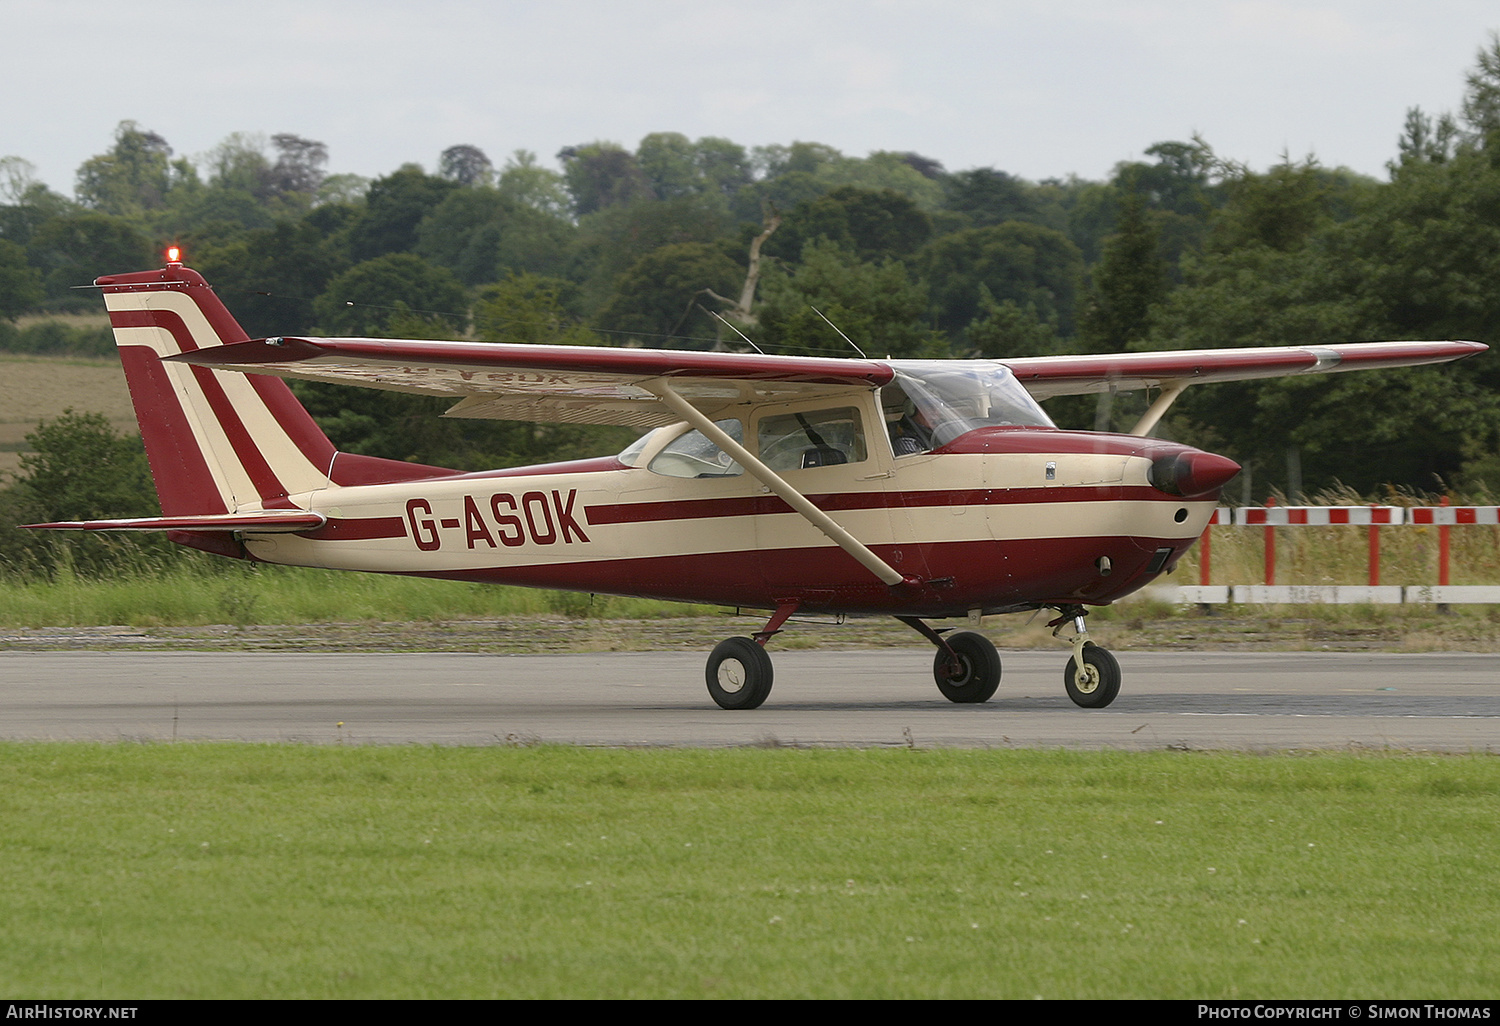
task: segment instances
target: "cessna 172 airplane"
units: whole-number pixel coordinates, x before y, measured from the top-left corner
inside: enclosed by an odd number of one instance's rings
[[[1054,609],[1053,632],[1074,631],[1063,685],[1078,707],[1103,708],[1117,697],[1121,676],[1116,659],[1087,638],[1086,606],[1109,604],[1170,570],[1204,530],[1223,487],[1240,469],[1227,458],[1149,436],[1182,389],[1196,383],[1446,362],[1484,351],[1479,342],[1439,341],[954,361],[870,360],[493,343],[247,336],[201,276],[174,260],[160,270],[99,277],[160,499],[162,517],[30,525],[54,529],[165,530],[175,542],[227,556],[277,563],[664,598],[767,610],[763,629],[719,643],[708,660],[705,679],[712,699],[725,709],[756,709],[772,690],[773,670],[764,646],[794,614],[893,615],[935,644],[935,684],[954,703],[984,703],[999,687],[1001,659],[983,634],[934,629],[926,619]],[[279,376],[451,397],[449,416],[622,425],[651,430],[614,457],[470,474],[337,451]],[[1160,396],[1129,434],[1058,430],[1037,402],[1050,396],[1160,387]]]

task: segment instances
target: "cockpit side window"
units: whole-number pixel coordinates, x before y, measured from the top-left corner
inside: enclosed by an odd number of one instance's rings
[[[777,473],[809,468],[863,462],[868,456],[860,413],[854,406],[766,416],[760,420],[757,434],[760,460]]]
[[[684,478],[706,478],[733,477],[743,474],[743,468],[728,454],[697,430],[689,430],[667,445],[651,461],[648,468],[651,472],[666,476]],[[743,425],[739,419],[725,419],[714,423],[737,442],[743,444]]]

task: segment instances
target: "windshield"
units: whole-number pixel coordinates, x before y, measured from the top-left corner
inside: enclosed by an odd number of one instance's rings
[[[931,436],[931,447],[941,446],[976,428],[1001,426],[1052,427],[1056,426],[1005,365],[992,361],[890,361],[897,379],[881,389],[881,404],[887,421],[911,421]]]

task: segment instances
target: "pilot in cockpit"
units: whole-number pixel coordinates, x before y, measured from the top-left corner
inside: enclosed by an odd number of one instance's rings
[[[898,384],[894,383],[881,389],[882,409],[893,452],[896,457],[927,452],[933,448],[932,429],[927,417]]]

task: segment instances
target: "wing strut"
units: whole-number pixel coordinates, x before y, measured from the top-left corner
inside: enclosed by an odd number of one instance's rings
[[[893,568],[747,450],[706,416],[673,390],[667,381],[657,379],[641,383],[675,413],[732,456],[753,476],[887,585],[893,586],[904,583],[917,583]]]
[[[1174,382],[1164,382],[1164,389],[1152,405],[1129,432],[1130,435],[1143,437],[1149,435],[1176,400],[1192,382],[1185,380],[1179,380]]]

